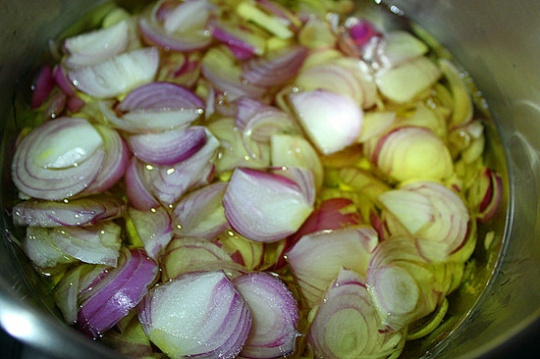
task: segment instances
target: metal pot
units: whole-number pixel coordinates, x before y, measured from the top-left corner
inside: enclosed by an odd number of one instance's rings
[[[478,259],[474,285],[452,297],[453,311],[440,329],[408,350],[408,357],[467,358],[488,357],[500,352],[524,336],[537,333],[540,325],[540,161],[540,72],[537,68],[540,61],[540,34],[537,23],[540,12],[540,3],[534,0],[497,1],[485,0],[454,1],[389,0],[385,3],[392,12],[405,15],[437,38],[471,74],[491,110],[496,125],[488,129],[492,153],[490,162],[505,174],[507,184],[504,205],[492,226],[495,236],[487,255]],[[8,217],[4,215],[0,243],[0,326],[14,338],[43,352],[56,357],[91,358],[114,358],[114,353],[63,324],[51,298],[50,291],[40,277],[36,275],[20,250],[14,244],[13,231]],[[3,136],[1,163],[2,187],[0,200],[4,214],[14,193],[8,185],[10,147],[14,133],[9,123],[16,114],[13,110],[13,97],[19,80],[24,78],[47,46],[47,42],[88,11],[98,6],[107,6],[105,1],[20,0],[0,2],[0,119]],[[137,1],[116,1],[128,6]]]

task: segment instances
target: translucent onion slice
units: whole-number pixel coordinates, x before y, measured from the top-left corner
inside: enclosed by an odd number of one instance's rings
[[[236,58],[243,60],[249,59],[255,56],[259,56],[264,54],[266,45],[265,38],[252,32],[247,26],[239,27],[236,25],[232,25],[215,19],[209,23],[212,32],[212,36],[229,48]]]
[[[381,51],[382,55],[380,59],[384,66],[390,68],[395,67],[402,63],[409,61],[424,55],[429,51],[428,47],[425,43],[406,31],[397,30],[386,33],[383,37],[382,47]]]
[[[47,99],[51,93],[55,86],[54,70],[52,69],[50,65],[44,65],[39,72],[37,76],[32,85],[32,90],[33,90],[31,106],[34,110],[35,109],[39,108]]]
[[[265,260],[265,255],[267,252],[264,243],[250,240],[240,235],[232,230],[226,230],[219,235],[215,242],[228,253],[232,260],[250,271],[262,270]]]
[[[303,295],[306,299],[309,306],[314,305],[322,296],[326,289],[337,275],[343,266],[355,271],[361,275],[365,275],[372,252],[377,245],[378,241],[377,233],[370,227],[364,227],[350,227],[332,230],[324,230],[303,236],[286,254],[286,258],[297,281]]]
[[[419,57],[399,65],[391,69],[379,71],[376,76],[376,82],[379,89],[383,96],[394,102],[402,104],[411,101],[417,96],[430,87],[440,78],[441,72],[438,67],[432,61],[425,57]]]
[[[464,124],[465,124],[471,121],[473,116],[473,103],[466,84],[465,83],[461,74],[454,64],[444,58],[439,61],[439,66],[443,74],[449,83],[449,87],[453,98],[454,104],[452,115],[449,125],[450,128]]]
[[[239,353],[247,339],[251,324],[251,314],[246,303],[236,290],[233,285],[222,272],[191,273],[182,276],[177,279],[154,288],[144,299],[139,308],[139,319],[145,332],[154,344],[170,357],[176,358],[185,357],[233,359]]]
[[[65,59],[64,64],[69,68],[75,68],[94,65],[120,54],[126,50],[129,44],[130,24],[128,20],[123,20],[112,26],[88,32],[69,38],[64,41],[64,47],[69,54]]]
[[[104,195],[97,195],[65,201],[46,201],[33,199],[19,203],[13,207],[12,211],[14,224],[40,227],[75,226],[82,226],[92,224],[96,224],[98,221],[122,217],[126,211],[126,205],[123,200],[115,197]]]
[[[402,331],[390,332],[384,329],[377,312],[373,305],[370,294],[362,279],[356,272],[346,269],[341,269],[335,280],[331,284],[325,293],[320,305],[309,315],[313,317],[307,338],[310,345],[314,352],[316,358],[378,358],[382,359],[399,355],[403,347],[405,336]]]
[[[77,89],[90,95],[97,98],[110,98],[123,94],[136,87],[144,83],[152,81],[156,75],[159,64],[159,51],[155,48],[142,48],[121,54],[94,65],[78,68],[69,72],[68,76]]]
[[[281,19],[265,12],[258,8],[256,4],[252,2],[241,2],[237,8],[237,13],[246,20],[253,22],[260,27],[283,39],[287,39],[293,36],[293,32],[289,28],[287,23]]]
[[[12,165],[12,179],[19,190],[27,195],[37,198],[52,200],[58,200],[70,197],[84,190],[97,176],[104,158],[103,139],[94,127],[85,119],[63,117],[45,123],[32,131],[23,139],[16,149]]]
[[[147,170],[143,164],[134,156],[133,156],[130,161],[126,170],[125,176],[126,188],[126,195],[131,206],[140,210],[149,210],[153,208],[156,208],[161,205],[146,183],[146,172]]]
[[[419,253],[415,240],[409,237],[393,237],[379,243],[372,255],[366,277],[366,283],[383,322],[389,329],[397,331],[430,313],[436,308],[438,303],[444,296],[443,289],[446,285],[437,280],[436,272],[437,266],[430,263]]]
[[[502,186],[502,178],[496,171],[486,168],[478,179],[468,191],[468,199],[475,209],[476,216],[481,223],[486,223],[495,215],[501,203],[503,191]]]
[[[363,112],[359,105],[347,96],[341,95],[325,90],[314,90],[304,92],[294,93],[288,96],[293,108],[303,128],[311,140],[319,151],[326,155],[339,151],[356,142],[361,130],[363,117]]]
[[[179,237],[195,237],[204,238],[209,240],[213,239],[229,227],[228,223],[225,217],[224,209],[222,203],[223,196],[227,187],[227,183],[223,182],[217,182],[191,192],[184,196],[175,207],[173,213],[175,235]]]
[[[128,137],[129,146],[136,157],[145,162],[160,165],[171,165],[187,159],[192,156],[202,148],[207,140],[206,129],[201,126],[193,126],[183,130],[183,128],[153,133],[138,134]]]
[[[234,279],[233,283],[248,305],[252,314],[252,326],[247,340],[240,354],[241,358],[265,359],[281,358],[293,353],[296,345],[296,338],[300,335],[297,330],[299,315],[296,300],[291,292],[279,277],[263,272],[244,274]]]
[[[422,254],[430,260],[445,260],[464,246],[465,241],[469,238],[469,224],[470,216],[468,210],[461,199],[455,192],[436,182],[419,181],[409,183],[397,189],[380,194],[379,199],[387,211],[399,221],[408,232],[400,232],[399,227],[393,226],[391,220],[384,221],[391,235],[410,235],[428,240],[438,244],[423,248]],[[463,253],[465,261],[471,253]]]
[[[189,31],[204,28],[215,7],[210,1],[204,0],[188,0],[181,3],[163,16],[163,28],[166,32],[171,34],[178,33],[185,33]],[[160,3],[157,3],[155,7],[159,7]],[[161,2],[163,5],[165,2]]]
[[[402,181],[423,179],[438,180],[449,178],[453,172],[453,162],[449,151],[443,141],[427,128],[411,126],[405,126],[392,129],[381,137],[375,138],[367,142],[364,148],[366,155],[383,173],[395,180]]]
[[[228,253],[217,244],[208,240],[190,237],[179,237],[172,240],[160,259],[162,270],[162,281],[165,282],[175,279],[183,274],[204,271],[211,271],[228,268],[231,268],[230,262],[232,262],[231,258]]]
[[[93,286],[89,292],[81,294],[77,325],[83,332],[95,338],[100,336],[112,327],[138,305],[146,294],[149,286],[153,283],[159,270],[157,263],[148,257],[145,251],[141,249],[128,249],[124,248],[120,252],[118,265],[115,269],[111,270]]]
[[[233,173],[223,199],[225,215],[232,228],[242,235],[252,240],[264,242],[273,242],[283,238],[295,232],[309,215],[313,209],[300,186],[292,180],[280,175],[244,168],[236,168]]]
[[[143,245],[150,258],[157,260],[160,254],[173,238],[173,230],[172,219],[168,211],[161,207],[160,207],[147,211],[140,211],[131,207],[128,210],[129,219],[133,225],[136,233],[137,238]]]

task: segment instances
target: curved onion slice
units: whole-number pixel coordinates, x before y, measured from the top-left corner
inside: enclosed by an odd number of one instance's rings
[[[297,183],[283,176],[245,168],[237,168],[233,173],[223,199],[223,203],[225,210],[225,215],[232,228],[242,235],[252,240],[264,242],[273,242],[283,238],[295,232],[312,211],[312,206]]]
[[[186,129],[177,129],[155,133],[138,134],[128,137],[129,146],[136,157],[145,162],[160,165],[171,165],[187,159],[200,150],[207,140],[206,128],[199,126],[193,126]]]
[[[376,358],[380,359],[397,356],[401,352],[405,338],[404,332],[389,332],[384,329],[380,321],[379,315],[373,305],[371,297],[362,279],[356,272],[346,269],[341,269],[335,280],[331,284],[327,290],[314,316],[307,338],[317,358]]]
[[[206,271],[212,271],[218,268],[231,268],[231,257],[217,244],[204,239],[182,237],[180,238],[174,238],[170,243],[160,260],[162,269],[162,281],[165,282],[172,280],[183,274],[188,273]]]
[[[473,116],[473,104],[466,85],[459,71],[454,64],[444,58],[439,61],[439,66],[443,74],[449,83],[450,88],[454,102],[454,106],[449,126],[451,128],[465,124],[471,121]]]
[[[410,126],[394,128],[379,138],[374,138],[366,143],[364,149],[367,156],[383,173],[398,181],[404,181],[418,179],[425,179],[438,180],[447,178],[451,176],[453,172],[453,162],[449,151],[443,141],[427,128]]]
[[[472,186],[469,190],[468,195],[469,204],[470,202],[477,212],[476,216],[480,222],[484,223],[490,220],[495,214],[501,203],[503,190],[502,187],[502,178],[498,173],[491,169],[486,168]]]
[[[435,182],[418,181],[409,183],[397,189],[389,191],[379,195],[379,199],[389,213],[382,214],[386,227],[392,236],[408,235],[425,239],[436,243],[437,245],[423,248],[422,255],[431,260],[444,260],[463,247],[465,242],[469,237],[469,223],[470,217],[468,211],[460,197],[456,193],[442,185]],[[406,229],[405,233],[396,227],[388,216],[390,214]],[[472,253],[462,253],[464,262]]]
[[[439,79],[441,72],[437,66],[430,60],[426,57],[420,57],[415,59],[408,61],[388,70],[383,70],[377,73],[376,78],[376,82],[382,95],[390,100],[400,104],[409,102],[432,85]]]
[[[262,55],[265,50],[265,39],[259,35],[255,34],[245,25],[242,27],[235,26],[215,19],[209,23],[213,37],[224,44],[238,59],[245,60],[257,55]]]
[[[168,34],[153,21],[143,16],[139,18],[138,24],[144,41],[152,45],[156,45],[168,50],[179,51],[192,51],[204,49],[210,45],[212,41],[212,37],[206,35],[203,31],[186,34],[182,36],[176,36],[173,34]]]
[[[408,32],[400,30],[396,30],[385,34],[383,38],[380,61],[382,62],[384,67],[392,68],[397,66],[402,63],[415,59],[426,54],[429,49],[425,43]]]
[[[157,72],[159,64],[159,51],[155,48],[142,48],[121,54],[94,65],[78,68],[70,71],[68,75],[71,81],[79,90],[97,98],[108,98],[120,95],[142,84],[153,80]]]
[[[284,49],[269,53],[264,57],[256,57],[242,63],[242,77],[250,83],[262,87],[270,87],[283,84],[295,77],[300,69],[306,58],[308,53],[308,48],[301,46],[291,46]]]
[[[299,334],[297,330],[299,315],[296,300],[285,284],[276,276],[263,272],[246,274],[235,278],[233,283],[248,305],[252,314],[252,326],[247,340],[240,354],[241,358],[264,359],[282,358],[294,352],[296,339]]]
[[[381,242],[374,251],[369,266],[366,278],[366,282],[383,323],[393,330],[398,330],[432,312],[436,307],[438,303],[446,294],[444,290],[449,285],[438,280],[442,279],[453,279],[445,276],[441,277],[436,273],[444,268],[445,264],[434,265],[430,263],[421,256],[414,240],[408,237],[394,237]]]
[[[86,334],[97,337],[114,326],[119,321],[131,310],[136,307],[146,294],[149,286],[153,283],[159,270],[157,263],[148,257],[145,251],[141,249],[133,249],[129,250],[124,248],[120,252],[120,256],[118,266],[109,272],[86,293],[81,293],[80,300],[80,310],[78,314],[78,326]]]
[[[94,127],[85,119],[63,117],[55,120],[49,121],[36,128],[25,137],[16,149],[12,165],[12,179],[19,190],[27,195],[38,198],[52,200],[58,200],[70,197],[84,190],[97,176],[105,154],[102,147],[103,139]]]
[[[109,27],[85,33],[69,38],[64,41],[64,47],[68,53],[64,63],[67,67],[72,68],[94,65],[117,55],[125,51],[129,44],[130,25],[127,19]]]
[[[131,205],[135,208],[141,210],[149,210],[153,208],[157,208],[160,204],[146,184],[146,173],[147,169],[134,155],[129,162],[125,175],[126,189],[126,195]]]
[[[377,233],[370,227],[348,227],[341,229],[320,231],[303,236],[286,255],[286,258],[307,302],[311,306],[319,300],[328,286],[337,275],[343,266],[355,271],[361,275],[365,275],[372,252],[377,245],[378,241]]]
[[[264,243],[250,240],[240,235],[232,230],[226,230],[219,235],[215,242],[229,254],[232,260],[250,271],[262,270],[264,264],[266,251]]]
[[[207,272],[188,274],[154,288],[144,299],[139,308],[139,318],[144,330],[152,342],[166,354],[174,358],[187,357],[232,359],[239,353],[247,338],[251,325],[251,314],[245,301],[238,293],[232,284],[222,272]]]
[[[129,218],[135,229],[136,235],[141,243],[142,242],[146,251],[151,258],[157,260],[162,250],[166,247],[173,237],[173,232],[172,219],[169,213],[162,207],[159,207],[150,211],[142,211],[132,208],[128,208],[128,212]]]
[[[215,6],[210,1],[204,0],[188,0],[181,3],[168,12],[162,13],[160,6],[167,2],[158,2],[156,5],[157,13],[153,14],[158,18],[163,16],[163,29],[168,33],[184,33],[190,30],[204,28],[213,10],[215,10]]]
[[[294,93],[288,96],[293,108],[303,128],[307,134],[319,151],[326,155],[339,151],[356,142],[361,130],[363,117],[363,113],[359,105],[347,96],[341,95],[325,90],[314,90],[304,92]]]
[[[176,236],[185,237],[197,237],[211,240],[229,227],[228,223],[225,217],[222,201],[227,185],[225,182],[218,182],[186,194],[175,207],[173,212],[173,216],[175,227],[174,231]]]
[[[126,213],[126,205],[123,200],[115,197],[103,195],[94,196],[58,202],[38,200],[29,200],[18,204],[14,206],[12,211],[14,224],[42,227],[73,226],[82,226],[90,224],[95,224],[101,220],[113,219],[121,217]]]
[[[47,99],[53,90],[55,86],[54,70],[52,69],[50,65],[44,65],[39,72],[37,76],[32,85],[33,94],[32,95],[31,107],[35,109],[39,108]]]

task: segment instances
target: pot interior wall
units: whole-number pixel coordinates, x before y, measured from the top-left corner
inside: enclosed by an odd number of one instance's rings
[[[452,298],[452,308],[445,323],[429,337],[409,347],[408,357],[435,357],[442,358],[474,357],[492,350],[540,318],[540,228],[538,224],[540,183],[538,166],[540,139],[540,72],[535,71],[540,59],[540,37],[535,21],[540,12],[540,4],[535,1],[498,2],[496,7],[488,0],[473,0],[465,2],[406,0],[385,1],[391,11],[404,14],[435,36],[470,73],[487,101],[496,123],[487,127],[490,150],[490,164],[502,173],[507,173],[504,205],[491,225],[496,238],[487,252],[483,246],[483,231],[479,237],[480,247],[476,254],[474,280]],[[12,95],[17,92],[17,81],[25,78],[51,39],[97,4],[93,0],[76,1],[37,1],[23,0],[16,3],[2,2],[0,6],[3,28],[0,33],[0,60],[0,117],[6,125],[2,147],[2,210],[9,208],[16,195],[9,181],[9,159],[15,132]],[[63,325],[51,299],[50,292],[13,243],[20,235],[3,216],[3,238],[0,245],[0,324],[14,336],[47,352],[76,357],[112,357],[111,353]],[[123,1],[129,7],[138,1]],[[14,325],[23,321],[28,326]]]

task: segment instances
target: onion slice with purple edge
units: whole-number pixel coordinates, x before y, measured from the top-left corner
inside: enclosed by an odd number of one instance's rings
[[[310,315],[313,319],[307,338],[315,354],[315,358],[375,358],[379,359],[395,357],[402,351],[406,335],[401,331],[391,332],[384,330],[377,312],[373,305],[370,294],[362,279],[356,272],[346,269],[341,269],[335,280],[331,284],[327,290],[319,306]]]
[[[159,51],[155,48],[142,48],[121,54],[94,65],[78,68],[69,72],[68,76],[77,89],[91,96],[98,98],[111,98],[122,94],[142,84],[153,80],[157,72],[159,64]]]
[[[46,201],[33,199],[19,203],[13,207],[12,211],[14,224],[41,227],[74,226],[80,226],[96,224],[98,221],[122,217],[126,211],[126,205],[123,200],[115,197],[104,195],[97,195],[65,201]]]
[[[88,187],[98,174],[105,155],[103,147],[103,140],[99,133],[86,119],[62,117],[55,120],[49,121],[31,131],[20,143],[15,152],[12,164],[12,179],[17,188],[25,194],[37,198],[52,200],[58,200],[73,196]]]
[[[96,338],[111,328],[139,303],[147,293],[149,287],[154,281],[160,268],[155,261],[149,258],[143,249],[128,249],[124,248],[120,252],[118,267],[109,271],[90,291],[80,294],[80,309],[78,315],[78,327],[85,333]]]
[[[366,274],[372,251],[376,248],[378,241],[377,233],[371,227],[363,226],[349,227],[341,229],[321,231],[305,235],[286,253],[286,257],[303,295],[310,306],[314,305],[322,296],[329,285],[343,266],[355,271],[362,276]]]
[[[223,199],[223,203],[225,210],[225,215],[232,228],[249,239],[262,242],[275,242],[295,232],[309,215],[313,208],[313,202],[309,202],[302,188],[292,180],[282,175],[244,168],[236,168],[233,173]]]
[[[303,128],[317,149],[322,153],[326,155],[337,152],[355,143],[361,131],[363,116],[363,112],[359,105],[350,98],[344,95],[337,94],[326,90],[315,90],[303,92],[295,93],[288,96],[292,106]]]
[[[131,206],[140,210],[149,210],[158,207],[160,204],[146,184],[145,178],[147,169],[134,155],[130,161],[126,170],[125,176],[126,188],[126,195]]]
[[[142,211],[132,208],[128,208],[129,219],[133,225],[135,234],[133,233],[143,245],[150,258],[158,260],[159,255],[172,239],[173,235],[172,219],[168,211],[161,206],[150,211]]]
[[[179,237],[195,237],[204,238],[209,240],[213,239],[229,227],[228,223],[225,217],[224,210],[222,203],[223,196],[227,187],[227,183],[223,182],[217,182],[193,191],[185,195],[176,205],[172,214],[175,226],[174,231],[175,235]]]
[[[303,46],[290,46],[283,49],[272,52],[264,57],[255,57],[242,63],[242,78],[252,84],[263,87],[269,87],[281,85],[294,78],[297,74],[304,62],[308,54],[308,48]]]
[[[296,300],[291,292],[279,277],[265,272],[245,274],[234,279],[233,282],[236,288],[248,304],[252,314],[252,326],[247,340],[239,356],[243,358],[262,359],[282,358],[294,352],[297,337],[300,335],[297,330],[299,314]]]
[[[187,357],[232,359],[239,353],[247,339],[251,324],[251,314],[247,305],[230,280],[221,272],[190,273],[154,288],[144,299],[138,310],[138,316],[144,330],[152,342],[166,354],[170,357],[175,358]]]

